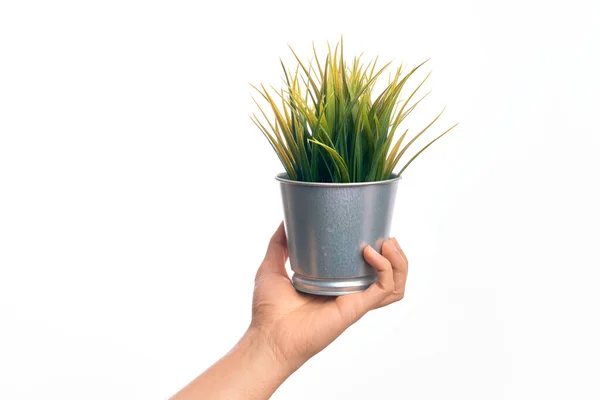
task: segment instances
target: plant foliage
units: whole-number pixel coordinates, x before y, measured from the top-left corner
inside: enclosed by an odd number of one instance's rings
[[[251,118],[266,137],[281,161],[290,179],[299,181],[344,183],[376,181],[390,179],[399,163],[413,143],[427,131],[439,118],[443,111],[409,140],[408,129],[404,129],[402,123],[406,118],[427,95],[417,96],[429,74],[404,98],[403,90],[407,82],[427,61],[409,70],[401,66],[390,76],[389,83],[377,97],[373,97],[374,85],[391,63],[378,68],[376,59],[365,65],[361,60],[362,55],[354,58],[350,64],[344,60],[343,40],[332,50],[330,46],[325,60],[321,63],[313,44],[314,60],[307,64],[303,63],[291,47],[290,48],[298,63],[294,71],[282,66],[284,73],[284,87],[279,90],[253,86],[267,105],[268,112],[254,99],[264,120],[253,114]],[[453,125],[423,147],[400,168],[398,176],[428,147],[457,125]],[[396,132],[402,132],[395,141]]]

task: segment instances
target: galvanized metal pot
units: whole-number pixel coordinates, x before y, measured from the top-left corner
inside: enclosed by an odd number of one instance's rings
[[[365,246],[370,245],[379,252],[383,243],[389,236],[391,223],[399,177],[384,181],[357,183],[314,183],[289,180],[286,174],[282,173],[275,178],[280,182],[284,212],[284,217],[291,267],[294,272],[292,282],[297,290],[312,294],[336,296],[366,290],[376,279],[375,270],[364,261],[362,253]]]

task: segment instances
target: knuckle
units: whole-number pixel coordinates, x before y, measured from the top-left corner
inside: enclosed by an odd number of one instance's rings
[[[258,285],[259,287],[263,281],[265,277],[265,273],[260,268],[259,270],[255,276],[255,289]]]

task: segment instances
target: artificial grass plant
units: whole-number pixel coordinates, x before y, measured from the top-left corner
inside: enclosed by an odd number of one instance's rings
[[[293,72],[282,63],[284,74],[284,87],[280,89],[253,86],[267,104],[270,114],[254,99],[264,119],[253,114],[251,118],[267,138],[283,165],[290,179],[299,181],[344,183],[378,181],[392,178],[399,161],[404,160],[398,176],[428,147],[456,126],[452,126],[425,145],[409,159],[404,162],[406,152],[439,118],[444,110],[415,135],[408,135],[409,130],[403,127],[403,121],[427,95],[416,96],[431,73],[429,73],[405,99],[402,92],[407,82],[427,61],[409,70],[400,65],[392,74],[386,87],[374,98],[374,86],[391,62],[377,69],[377,58],[365,65],[360,56],[354,58],[349,65],[344,58],[343,41],[336,45],[334,50],[329,47],[325,59],[321,63],[313,44],[314,60],[307,64],[303,63],[291,47],[298,64]],[[403,131],[395,142],[396,131]]]

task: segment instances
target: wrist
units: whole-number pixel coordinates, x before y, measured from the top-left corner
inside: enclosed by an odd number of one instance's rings
[[[275,391],[289,376],[294,371],[277,356],[276,350],[270,343],[268,336],[259,330],[251,327],[242,337],[232,350],[176,395],[172,398],[184,400],[190,399],[241,400],[261,400],[270,398]]]
[[[281,352],[278,346],[272,339],[270,335],[262,329],[257,327],[250,326],[240,341],[236,346],[233,351],[240,351],[248,355],[253,365],[258,365],[264,370],[272,372],[277,372],[278,378],[284,380],[292,374],[297,368],[292,365]]]

